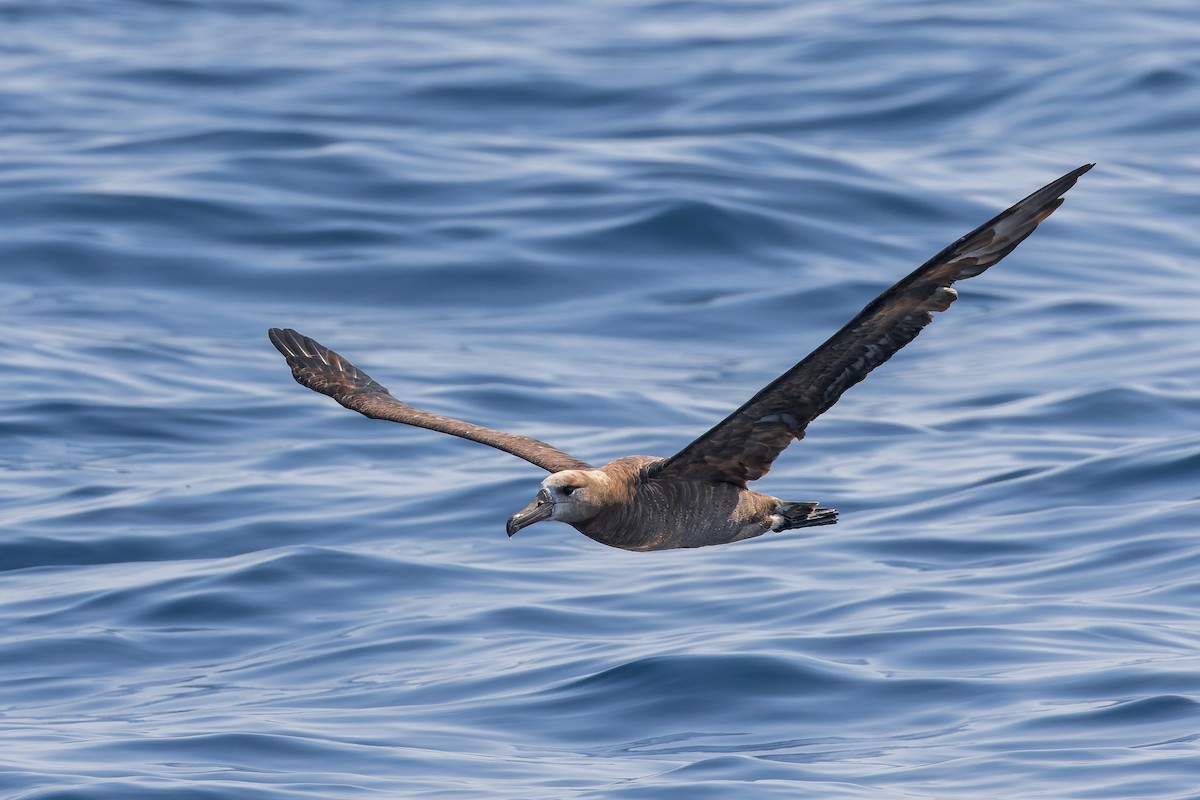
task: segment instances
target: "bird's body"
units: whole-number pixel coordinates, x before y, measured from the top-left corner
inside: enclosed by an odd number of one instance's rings
[[[913,339],[938,311],[946,310],[958,295],[950,284],[979,274],[1008,254],[1063,202],[1061,197],[1091,165],[1085,165],[1044,187],[960,239],[875,299],[824,344],[751,398],[742,407],[672,457],[628,456],[596,468],[543,442],[422,411],[397,400],[386,389],[334,352],[290,329],[270,329],[270,339],[287,360],[297,381],[366,416],[423,427],[488,444],[550,471],[534,501],[508,520],[508,534],[548,518],[566,522],[597,542],[629,550],[656,550],[705,546],[743,540],[765,533],[835,523],[837,512],[813,502],[788,502],[753,491],[746,484],[763,476],[788,443],[804,436],[806,425],[834,404],[841,394]]]
[[[817,507],[817,503],[789,503],[728,482],[664,479],[655,475],[668,460],[649,456],[621,457],[595,470],[573,470],[556,473],[544,483],[545,493],[509,521],[511,534],[525,526],[547,504],[562,506],[577,497],[586,503],[589,511],[599,508],[604,510],[572,522],[570,512],[564,509],[558,518],[571,523],[583,534],[600,543],[629,550],[658,550],[721,544],[757,536],[770,531],[836,523],[836,511]],[[572,494],[563,497],[563,490],[569,487]]]

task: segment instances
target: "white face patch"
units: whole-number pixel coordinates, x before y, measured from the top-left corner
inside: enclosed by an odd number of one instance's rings
[[[553,504],[551,519],[567,522],[577,522],[592,518],[599,510],[596,501],[594,489],[599,482],[596,477],[603,474],[596,471],[569,470],[551,475],[542,482],[543,489],[548,493]]]

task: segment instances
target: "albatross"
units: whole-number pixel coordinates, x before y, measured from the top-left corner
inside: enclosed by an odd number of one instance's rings
[[[959,239],[870,302],[859,314],[809,355],[747,400],[741,407],[671,457],[626,456],[597,468],[536,438],[501,431],[421,410],[396,399],[389,391],[336,352],[291,329],[270,328],[269,339],[286,359],[296,381],[367,417],[418,426],[485,444],[516,456],[549,472],[534,500],[507,520],[508,536],[543,520],[559,520],[603,544],[636,552],[724,544],[775,532],[836,523],[837,511],[814,502],[790,502],[751,490],[748,484],[764,476],[791,441],[804,437],[807,425],[831,407],[845,391],[895,354],[956,299],[955,281],[975,277],[1005,257],[1063,202],[1062,197],[1093,164],[1086,164],[1048,184]]]

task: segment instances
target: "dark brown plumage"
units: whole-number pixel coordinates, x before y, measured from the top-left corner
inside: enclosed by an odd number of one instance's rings
[[[836,334],[718,424],[669,459],[632,455],[596,468],[534,438],[511,434],[426,412],[403,403],[341,356],[291,329],[270,329],[270,340],[286,358],[297,381],[366,416],[423,427],[487,444],[520,457],[550,472],[535,500],[508,520],[508,535],[545,518],[565,521],[598,542],[630,550],[655,550],[727,543],[769,532],[836,523],[836,512],[812,502],[790,503],[749,490],[747,483],[762,477],[792,440],[802,438],[809,423],[833,405],[845,391],[911,341],[938,311],[945,311],[958,296],[951,284],[978,275],[1007,255],[1062,203],[1062,196],[1092,165],[1086,165],[1064,175],[964,236],[876,298]]]

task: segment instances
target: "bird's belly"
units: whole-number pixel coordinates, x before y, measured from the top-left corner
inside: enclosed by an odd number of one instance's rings
[[[599,542],[624,549],[642,551],[700,547],[737,541],[763,534],[771,529],[770,512],[779,501],[753,492],[726,484],[673,485],[663,487],[649,486],[625,512],[595,526],[579,525],[578,530]]]

